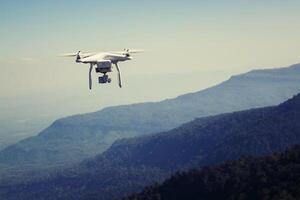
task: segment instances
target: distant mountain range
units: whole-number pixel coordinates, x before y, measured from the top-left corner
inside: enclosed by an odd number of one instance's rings
[[[169,131],[165,132],[116,141],[106,152],[82,163],[80,165],[33,180],[28,180],[24,183],[0,186],[1,190],[0,197],[7,199],[17,199],[21,197],[25,199],[97,199],[101,200],[114,199],[140,190],[147,185],[162,181],[176,171],[218,164],[224,161],[236,159],[244,155],[256,156],[269,154],[275,151],[281,151],[292,145],[300,143],[300,94],[277,106],[260,108],[213,116],[200,118]]]
[[[215,200],[220,199],[224,200],[241,199],[245,200],[262,199],[276,199],[295,200],[300,199],[300,150],[300,146],[298,145],[280,154],[276,153],[270,156],[263,157],[259,158],[247,157],[234,161],[229,161],[223,164],[213,167],[209,167],[198,170],[193,170],[183,173],[177,173],[167,180],[162,185],[156,186],[148,187],[139,194],[134,194],[122,199],[125,200],[209,200]]]
[[[36,136],[21,141],[4,149],[0,153],[0,167],[4,170],[8,168],[11,170],[15,169],[19,170],[70,165],[87,158],[92,157],[104,151],[117,139],[121,138],[145,135],[151,133],[168,130],[195,118],[223,113],[264,106],[275,105],[286,100],[300,91],[300,63],[287,68],[256,70],[230,78],[230,79],[218,85],[205,90],[180,96],[176,98],[153,103],[142,103],[129,105],[110,107],[97,112],[73,116],[60,119],[56,121],[49,127]]]

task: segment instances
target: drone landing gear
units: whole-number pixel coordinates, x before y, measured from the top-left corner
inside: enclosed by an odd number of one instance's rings
[[[116,68],[118,72],[118,79],[119,87],[122,88],[121,75],[119,67],[117,63],[115,63]]]

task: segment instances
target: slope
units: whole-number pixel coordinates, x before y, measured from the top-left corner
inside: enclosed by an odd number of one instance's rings
[[[288,199],[293,200],[300,199],[300,146],[298,145],[280,154],[276,153],[270,156],[254,158],[252,157],[245,157],[236,161],[232,161],[213,167],[207,167],[200,170],[192,170],[188,172],[180,173],[175,174],[161,185],[157,186],[147,187],[139,194],[133,194],[122,199],[127,200],[140,200],[144,199],[151,200],[182,200],[186,199],[193,200],[212,200],[221,199],[225,200],[238,199],[248,200],[257,199]]]
[[[67,117],[56,121],[49,127],[43,131],[37,136],[26,139],[14,145],[12,145],[0,152],[0,166],[11,169],[15,168],[19,170],[57,166],[62,166],[77,162],[100,153],[107,149],[116,139],[141,135],[168,130],[193,119],[199,117],[241,110],[250,108],[274,105],[286,100],[300,91],[300,64],[285,68],[262,70],[255,70],[248,73],[235,76],[224,82],[214,87],[194,93],[183,95],[176,98],[153,103],[144,103],[112,107],[106,108],[97,112]]]
[[[175,171],[217,164],[226,160],[236,159],[243,155],[252,155],[252,156],[269,154],[275,151],[280,151],[292,145],[300,143],[300,94],[277,106],[272,107],[260,108],[208,117],[200,118],[169,131],[130,139],[123,139],[116,142],[104,153],[77,166],[36,180],[29,180],[22,184],[1,186],[3,198],[8,199],[16,199],[20,197],[26,199],[113,199],[141,189],[145,186],[156,181],[161,181]]]

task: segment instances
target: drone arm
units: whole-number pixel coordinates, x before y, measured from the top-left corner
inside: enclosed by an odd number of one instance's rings
[[[115,63],[116,68],[118,72],[118,79],[119,87],[122,88],[121,77],[120,69],[119,68],[117,63]]]
[[[89,88],[91,91],[92,85],[92,73],[93,65],[91,62],[89,70]]]

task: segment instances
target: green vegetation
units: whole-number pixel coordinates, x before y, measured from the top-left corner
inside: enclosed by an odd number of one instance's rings
[[[162,181],[174,172],[218,164],[227,160],[233,160],[246,155],[256,156],[270,154],[275,151],[282,151],[292,145],[300,143],[300,94],[278,106],[262,108],[196,119],[177,128],[166,132],[129,139],[123,139],[116,142],[104,153],[92,159],[87,160],[76,166],[63,170],[54,172],[38,177],[25,179],[23,183],[15,184],[1,184],[2,199],[12,200],[19,199],[21,195],[23,199],[65,199],[97,199],[102,200],[113,199],[137,191],[150,184]]]
[[[168,179],[162,185],[153,185],[146,188],[140,193],[133,194],[122,199],[124,200],[211,200],[251,200],[255,199],[270,200],[296,200],[300,199],[300,146],[298,145],[285,152],[280,154],[276,153],[270,156],[256,158],[252,157],[245,157],[235,161],[228,161],[223,164],[213,167],[205,167],[199,170],[193,170],[186,172],[177,172]]]

